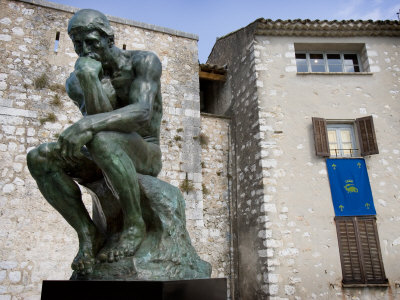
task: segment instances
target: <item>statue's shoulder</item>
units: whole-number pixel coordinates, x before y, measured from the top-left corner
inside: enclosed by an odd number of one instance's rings
[[[148,51],[141,51],[137,50],[139,51],[130,51],[131,59],[134,68],[136,72],[141,73],[145,73],[149,74],[150,73],[154,75],[161,76],[161,72],[162,68],[160,59],[158,57],[154,52]]]

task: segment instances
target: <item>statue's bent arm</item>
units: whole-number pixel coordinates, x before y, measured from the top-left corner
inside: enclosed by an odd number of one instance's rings
[[[114,131],[123,133],[140,132],[145,131],[150,126],[155,98],[158,92],[160,86],[161,68],[161,64],[157,56],[148,51],[145,55],[140,55],[140,59],[135,64],[135,78],[132,83],[130,88],[129,101],[131,103],[124,107],[108,112],[95,114],[86,116],[68,128],[61,134],[58,142],[61,150],[61,155],[66,158],[72,160],[82,157],[81,147],[91,141],[96,133],[103,131]],[[106,96],[103,91],[97,91],[103,89],[97,76],[96,78],[90,75],[76,75],[80,79],[80,83],[85,85],[86,90],[94,89],[98,95],[100,94]],[[86,101],[86,95],[89,92],[85,92],[85,103]]]

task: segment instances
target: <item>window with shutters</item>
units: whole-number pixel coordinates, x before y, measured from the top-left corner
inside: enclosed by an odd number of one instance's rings
[[[386,286],[388,283],[385,273],[381,253],[375,216],[358,216],[354,217],[335,217],[339,247],[343,278],[342,282],[344,287],[361,286]]]
[[[365,156],[379,153],[372,116],[369,116],[352,120],[336,120],[312,117],[316,155],[326,157],[354,157]]]

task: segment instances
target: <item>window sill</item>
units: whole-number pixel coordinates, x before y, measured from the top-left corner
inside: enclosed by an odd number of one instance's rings
[[[334,156],[330,156],[325,158],[332,159],[361,159],[365,157],[361,156],[356,156],[348,157]]]
[[[342,283],[342,287],[345,288],[359,288],[374,287],[378,287],[384,288],[389,287],[389,283],[369,284],[346,284]]]
[[[297,72],[297,75],[354,75],[358,76],[373,75],[373,73],[371,72]]]

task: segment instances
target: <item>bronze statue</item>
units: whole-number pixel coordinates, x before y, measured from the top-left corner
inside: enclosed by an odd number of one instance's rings
[[[187,246],[194,251],[189,268],[193,268],[193,263],[202,265],[196,274],[181,275],[186,272],[179,271],[164,276],[160,269],[155,276],[137,269],[146,269],[149,262],[143,258],[150,252],[159,259],[163,250],[154,250],[161,242],[163,218],[159,215],[162,208],[154,208],[162,201],[169,208],[167,197],[150,200],[153,189],[171,190],[173,194],[177,192],[156,178],[162,167],[160,146],[160,124],[162,116],[162,102],[160,89],[161,63],[154,53],[146,51],[125,51],[114,46],[114,33],[105,15],[95,10],[84,9],[77,12],[69,21],[68,33],[74,44],[75,50],[79,57],[71,74],[66,83],[66,89],[69,96],[79,108],[84,117],[61,133],[58,142],[43,144],[28,153],[28,167],[44,197],[67,221],[77,232],[79,240],[79,250],[72,264],[76,278],[89,279],[118,277],[123,279],[150,278],[178,278],[185,276],[192,278],[209,277],[210,265],[200,260],[191,245],[182,216],[182,207],[179,208],[178,219],[182,224],[176,226],[189,241]],[[91,191],[94,202],[93,221],[82,203],[80,190],[76,182],[86,187]],[[182,197],[178,195],[169,197],[175,201],[182,202]],[[119,265],[118,271],[113,270],[113,264]],[[143,254],[137,254],[141,246]]]

